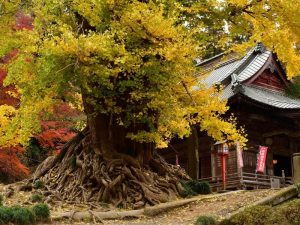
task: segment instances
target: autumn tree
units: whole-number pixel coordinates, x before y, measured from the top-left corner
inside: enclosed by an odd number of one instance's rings
[[[20,162],[20,156],[24,154],[25,149],[18,145],[13,146],[1,146],[0,151],[0,182],[12,182],[18,180],[23,179],[29,175],[29,169],[25,165]],[[6,68],[0,68],[0,105],[2,105],[2,109],[7,113],[6,118],[2,118],[2,122],[1,125],[9,125],[9,120],[5,119],[10,116],[8,113],[18,106],[19,103],[17,90],[13,85],[3,86],[4,80],[7,74]],[[16,14],[16,21],[14,26],[8,28],[12,30],[30,29],[31,27],[30,17],[23,17],[19,14]],[[13,49],[0,58],[0,64],[5,65],[9,64],[11,60],[17,53],[17,49]]]
[[[221,117],[227,110],[226,101],[221,100],[219,90],[201,86],[195,74],[194,57],[205,54],[205,48],[198,48],[207,44],[209,40],[196,41],[197,32],[201,31],[199,24],[193,29],[187,25],[186,20],[181,16],[186,16],[185,10],[191,6],[182,7],[182,1],[137,1],[113,0],[93,1],[62,0],[58,1],[42,0],[20,1],[16,0],[1,2],[1,24],[0,53],[4,54],[13,49],[20,49],[7,68],[9,73],[5,80],[5,85],[14,85],[20,94],[20,104],[17,110],[1,106],[0,146],[8,146],[18,143],[26,144],[31,136],[40,129],[39,121],[59,100],[63,99],[83,107],[87,117],[87,127],[64,147],[57,157],[48,158],[38,169],[33,178],[41,179],[63,199],[100,202],[99,201],[111,202],[116,205],[140,207],[146,204],[154,204],[174,199],[182,190],[179,180],[189,178],[177,167],[168,164],[156,154],[156,150],[167,147],[170,140],[175,137],[182,138],[190,134],[192,126],[198,126],[217,140],[225,139],[244,143],[245,139],[233,122],[228,122]],[[34,27],[32,31],[11,32],[10,28],[15,22],[14,16],[19,10],[32,16]],[[5,120],[10,122],[3,124]]]
[[[29,174],[29,170],[20,162],[19,156],[24,153],[24,149],[19,146],[15,146],[11,147],[1,146],[0,151],[0,181],[6,181],[4,182],[14,181],[19,179],[23,179],[25,177]],[[5,108],[14,108],[18,103],[18,99],[10,95],[9,93],[15,93],[16,89],[12,86],[3,87],[3,81],[6,75],[6,71],[0,68],[0,104],[5,106]],[[16,54],[16,51],[12,51],[1,59],[0,63],[5,64],[9,62],[11,58]],[[7,124],[8,126],[9,120],[3,119],[1,125]]]
[[[239,17],[239,21],[243,21],[243,23],[249,25],[244,27],[241,33],[248,34],[248,41],[241,46],[237,46],[235,49],[242,47],[242,49],[253,45],[254,43],[261,42],[271,50],[277,54],[280,61],[285,67],[287,72],[288,78],[291,79],[294,77],[299,76],[300,72],[300,54],[299,50],[300,40],[300,36],[298,31],[300,27],[300,14],[298,13],[300,9],[300,2],[296,0],[290,0],[286,1],[278,0],[229,0],[220,2],[219,6],[223,8],[231,8],[230,17]],[[233,28],[235,24],[231,24]]]
[[[49,155],[59,152],[62,146],[77,134],[71,129],[76,126],[76,124],[82,115],[79,111],[73,108],[66,102],[60,102],[55,105],[52,113],[47,116],[46,120],[41,121],[41,131],[31,138],[29,145],[25,148],[20,145],[15,144],[15,146],[3,146],[0,150],[0,181],[11,182],[18,180],[23,179],[29,175],[29,169],[26,167],[35,165]],[[7,66],[18,53],[18,49],[12,49],[0,58],[0,63],[2,66],[0,69],[0,105],[3,105],[3,109],[8,108],[18,108],[19,102],[19,93],[14,85],[10,85],[4,86],[3,83],[7,73]],[[33,21],[32,17],[19,11],[20,12],[15,13],[15,23],[11,26],[8,27],[10,31],[17,32],[24,29],[31,30],[33,29]],[[1,124],[4,125],[4,119]]]

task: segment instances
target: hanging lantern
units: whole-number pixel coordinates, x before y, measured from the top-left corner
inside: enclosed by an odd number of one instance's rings
[[[219,141],[215,143],[214,146],[214,151],[219,155],[228,155],[229,153],[229,147],[227,143],[227,141]]]

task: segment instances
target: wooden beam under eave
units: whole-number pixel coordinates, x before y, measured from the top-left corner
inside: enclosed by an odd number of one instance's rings
[[[290,137],[300,137],[300,131],[296,131],[295,133],[295,131],[283,130],[279,130],[275,131],[264,133],[262,135],[264,138],[269,137],[275,136],[278,135],[282,135],[282,134],[287,136]]]

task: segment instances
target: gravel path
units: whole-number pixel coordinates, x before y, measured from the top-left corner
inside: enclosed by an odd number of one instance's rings
[[[154,217],[144,217],[137,219],[115,220],[107,220],[97,224],[112,225],[193,225],[197,218],[201,215],[210,215],[214,216],[218,218],[222,218],[240,208],[248,205],[266,197],[273,194],[279,190],[251,190],[253,191],[248,191],[232,192],[231,194],[220,196],[217,193],[214,198],[204,199],[179,208],[173,210],[169,212],[158,215]],[[89,222],[56,221],[58,222],[47,223],[50,225],[89,225],[96,224]]]
[[[218,198],[217,194],[215,198],[207,199],[202,200],[174,210],[164,214],[158,215],[152,218],[145,218],[129,220],[118,220],[104,221],[105,225],[117,224],[120,225],[129,225],[133,224],[146,225],[188,225],[193,224],[200,215],[212,215],[221,218],[233,212],[242,207],[246,206],[267,196],[276,192],[276,190],[251,190],[253,191],[233,192],[232,194],[219,197]]]
[[[267,190],[238,191],[225,195],[214,194],[216,195],[211,198],[203,199],[185,206],[173,210],[169,212],[163,213],[153,217],[144,217],[137,219],[115,220],[106,220],[98,224],[113,225],[136,225],[134,224],[143,225],[192,225],[200,215],[210,215],[221,218],[226,216],[240,208],[248,205],[270,195],[274,194],[277,190],[265,189]],[[31,192],[24,192],[16,192],[11,198],[7,198],[5,202],[8,205],[32,205],[29,200],[32,194]],[[52,213],[66,211],[83,211],[88,210],[89,207],[85,205],[76,205],[57,202],[59,203],[50,204],[50,206]],[[83,225],[96,224],[91,222],[78,222],[66,220],[62,221],[53,221],[46,224],[53,225]],[[4,194],[8,186],[0,185],[0,192]],[[104,211],[110,210],[107,207]]]

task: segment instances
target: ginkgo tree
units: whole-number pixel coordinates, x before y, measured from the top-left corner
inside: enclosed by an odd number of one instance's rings
[[[40,118],[48,113],[57,102],[63,99],[83,107],[87,117],[87,127],[63,148],[59,156],[48,158],[37,170],[33,179],[41,179],[63,198],[70,200],[111,202],[116,205],[140,207],[146,204],[154,204],[174,199],[182,190],[179,180],[188,177],[178,168],[168,164],[156,154],[156,150],[167,147],[172,137],[182,138],[191,134],[191,126],[198,126],[215,139],[220,140],[225,139],[243,144],[246,140],[242,130],[237,129],[236,124],[221,117],[227,110],[226,101],[221,99],[219,90],[201,86],[195,74],[193,59],[200,55],[206,55],[205,45],[211,41],[198,34],[207,26],[201,20],[192,26],[192,20],[186,21],[193,12],[187,9],[204,10],[199,4],[185,6],[184,1],[102,0],[88,0],[84,1],[72,0],[16,0],[1,2],[0,19],[0,54],[3,56],[13,49],[17,49],[18,53],[6,67],[8,74],[4,82],[7,85],[14,85],[20,98],[20,104],[16,109],[4,105],[0,107],[0,146],[11,146],[19,143],[26,145],[30,137],[40,130]],[[33,17],[33,30],[13,31],[16,13],[21,12]],[[205,1],[212,4],[212,9],[220,10],[216,5],[219,1]]]
[[[45,181],[56,185],[58,191],[65,190],[65,197],[95,198],[94,201],[114,201],[115,205],[128,203],[148,202],[152,204],[164,201],[176,196],[180,189],[178,172],[154,155],[154,149],[166,147],[171,138],[189,136],[191,125],[198,125],[216,139],[223,139],[225,134],[231,141],[244,140],[240,133],[235,129],[235,125],[219,118],[227,109],[225,101],[221,101],[217,92],[213,89],[200,88],[197,92],[193,91],[197,83],[192,62],[198,45],[192,38],[193,33],[178,22],[178,4],[170,8],[167,2],[119,1],[87,2],[67,1],[23,1],[21,2],[4,2],[2,15],[4,35],[2,53],[19,48],[19,52],[7,69],[8,73],[5,83],[16,87],[21,99],[19,108],[13,109],[3,107],[2,120],[1,133],[1,145],[5,146],[19,143],[26,144],[30,136],[39,129],[39,118],[47,111],[51,109],[58,99],[63,98],[73,101],[72,97],[78,93],[82,96],[83,105],[88,118],[88,126],[83,132],[65,147],[60,156],[38,171]],[[9,28],[14,21],[14,13],[21,8],[24,13],[33,14],[35,28],[31,31],[11,32]],[[96,190],[91,191],[87,186],[96,183]],[[87,191],[79,189],[83,184]],[[10,42],[4,43],[8,37]],[[57,177],[53,181],[53,173]],[[147,184],[154,185],[150,189]],[[71,173],[77,176],[67,176]]]

